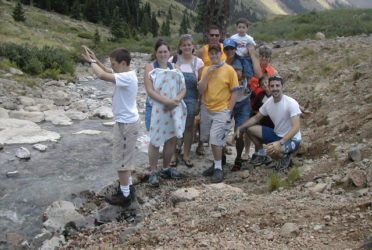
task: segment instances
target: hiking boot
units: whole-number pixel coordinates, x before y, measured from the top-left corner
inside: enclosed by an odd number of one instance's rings
[[[126,207],[130,206],[131,203],[133,198],[132,197],[130,193],[128,197],[126,197],[124,196],[119,186],[116,193],[107,195],[105,198],[105,201],[111,205]]]
[[[212,182],[215,183],[219,183],[223,181],[223,170],[219,169],[214,169],[214,172],[212,178]]]
[[[203,171],[202,175],[207,177],[208,176],[212,176],[214,173],[214,162],[211,167],[208,168],[204,171]]]
[[[149,177],[149,185],[153,187],[159,187],[159,177],[157,172],[151,172],[150,176]]]
[[[183,178],[183,174],[179,173],[177,169],[173,167],[168,167],[170,168],[164,168],[160,171],[162,177],[168,179],[179,179]]]
[[[271,163],[272,161],[271,157],[269,156],[254,155],[256,156],[254,157],[253,158],[254,154],[252,157],[252,160],[249,162],[255,166],[263,165],[267,165]]]
[[[275,166],[275,170],[282,172],[286,172],[289,168],[291,163],[291,154],[285,154],[277,163]]]
[[[236,157],[234,164],[234,165],[231,169],[231,171],[240,171],[242,167],[242,159],[237,159]]]

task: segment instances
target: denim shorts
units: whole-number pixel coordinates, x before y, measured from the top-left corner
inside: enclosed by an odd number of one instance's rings
[[[283,138],[277,135],[276,135],[273,129],[265,126],[262,126],[262,139],[264,144],[266,144],[281,140]],[[284,149],[284,153],[290,153],[295,151],[298,150],[299,147],[301,142],[300,140],[296,140],[290,139],[283,145]]]
[[[239,102],[236,102],[232,113],[235,121],[235,128],[239,127],[241,125],[250,118],[251,110],[250,99],[248,98],[245,99]]]

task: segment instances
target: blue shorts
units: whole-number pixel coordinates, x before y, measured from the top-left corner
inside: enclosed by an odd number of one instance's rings
[[[252,60],[250,56],[245,56],[241,58],[241,62],[243,69],[242,75],[245,77],[250,78],[252,77],[254,73],[253,68],[253,64]]]
[[[191,116],[193,117],[197,115],[196,110],[197,112],[197,108],[198,102],[196,99],[192,99],[184,98],[183,101],[185,102],[187,109],[187,116]]]
[[[235,121],[235,128],[239,127],[240,126],[246,121],[250,118],[251,110],[250,99],[248,98],[245,99],[239,102],[236,102],[232,113]]]
[[[266,144],[281,140],[283,138],[277,135],[276,135],[273,129],[265,126],[262,126],[262,139],[264,144]],[[299,148],[301,141],[297,140],[290,139],[283,145],[284,153],[286,154],[291,153],[295,151]]]

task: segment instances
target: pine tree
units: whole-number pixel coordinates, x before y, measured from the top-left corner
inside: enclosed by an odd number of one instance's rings
[[[151,19],[151,32],[153,36],[154,37],[158,36],[159,24],[157,21],[155,13],[153,11]]]
[[[77,20],[81,20],[81,9],[80,0],[74,0],[73,4],[71,8],[71,17]]]
[[[124,32],[123,21],[120,17],[119,14],[119,9],[117,8],[115,8],[112,20],[111,27],[111,33],[114,37],[117,40],[124,37],[125,36]]]
[[[188,33],[187,26],[186,15],[184,12],[180,26],[179,32],[180,36],[181,34],[185,34]]]
[[[168,10],[168,14],[169,20],[173,20],[172,9],[171,11],[172,6],[173,5],[171,5]]]
[[[23,9],[23,7],[21,3],[22,2],[18,2],[15,7],[13,11],[13,14],[12,15],[14,20],[18,22],[25,22],[26,20],[25,13]]]
[[[200,0],[198,1],[197,10],[197,16],[195,26],[195,31],[198,32],[205,32],[206,27],[206,22],[207,6],[207,0]]]

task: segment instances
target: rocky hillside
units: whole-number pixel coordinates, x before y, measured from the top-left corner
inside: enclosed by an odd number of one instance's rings
[[[100,226],[70,229],[68,248],[114,248],[201,249],[362,249],[370,249],[372,232],[372,112],[371,61],[372,36],[346,37],[319,41],[289,42],[269,44],[275,48],[273,63],[287,80],[285,84],[285,92],[313,111],[313,115],[302,117],[303,142],[301,151],[294,160],[294,170],[288,174],[279,174],[280,182],[287,183],[271,193],[268,188],[273,185],[272,170],[265,167],[253,168],[247,164],[244,171],[229,172],[235,155],[228,156],[228,166],[225,170],[225,182],[220,184],[211,184],[209,179],[201,177],[201,172],[211,164],[210,150],[205,157],[193,155],[195,166],[192,170],[180,164],[179,169],[188,176],[180,181],[163,180],[160,189],[152,189],[145,184],[147,171],[140,167],[136,174],[138,204],[129,211],[122,211],[105,206],[100,195],[91,196],[87,206],[83,205],[79,211],[87,216],[96,214],[97,205],[102,213],[97,219]]]

